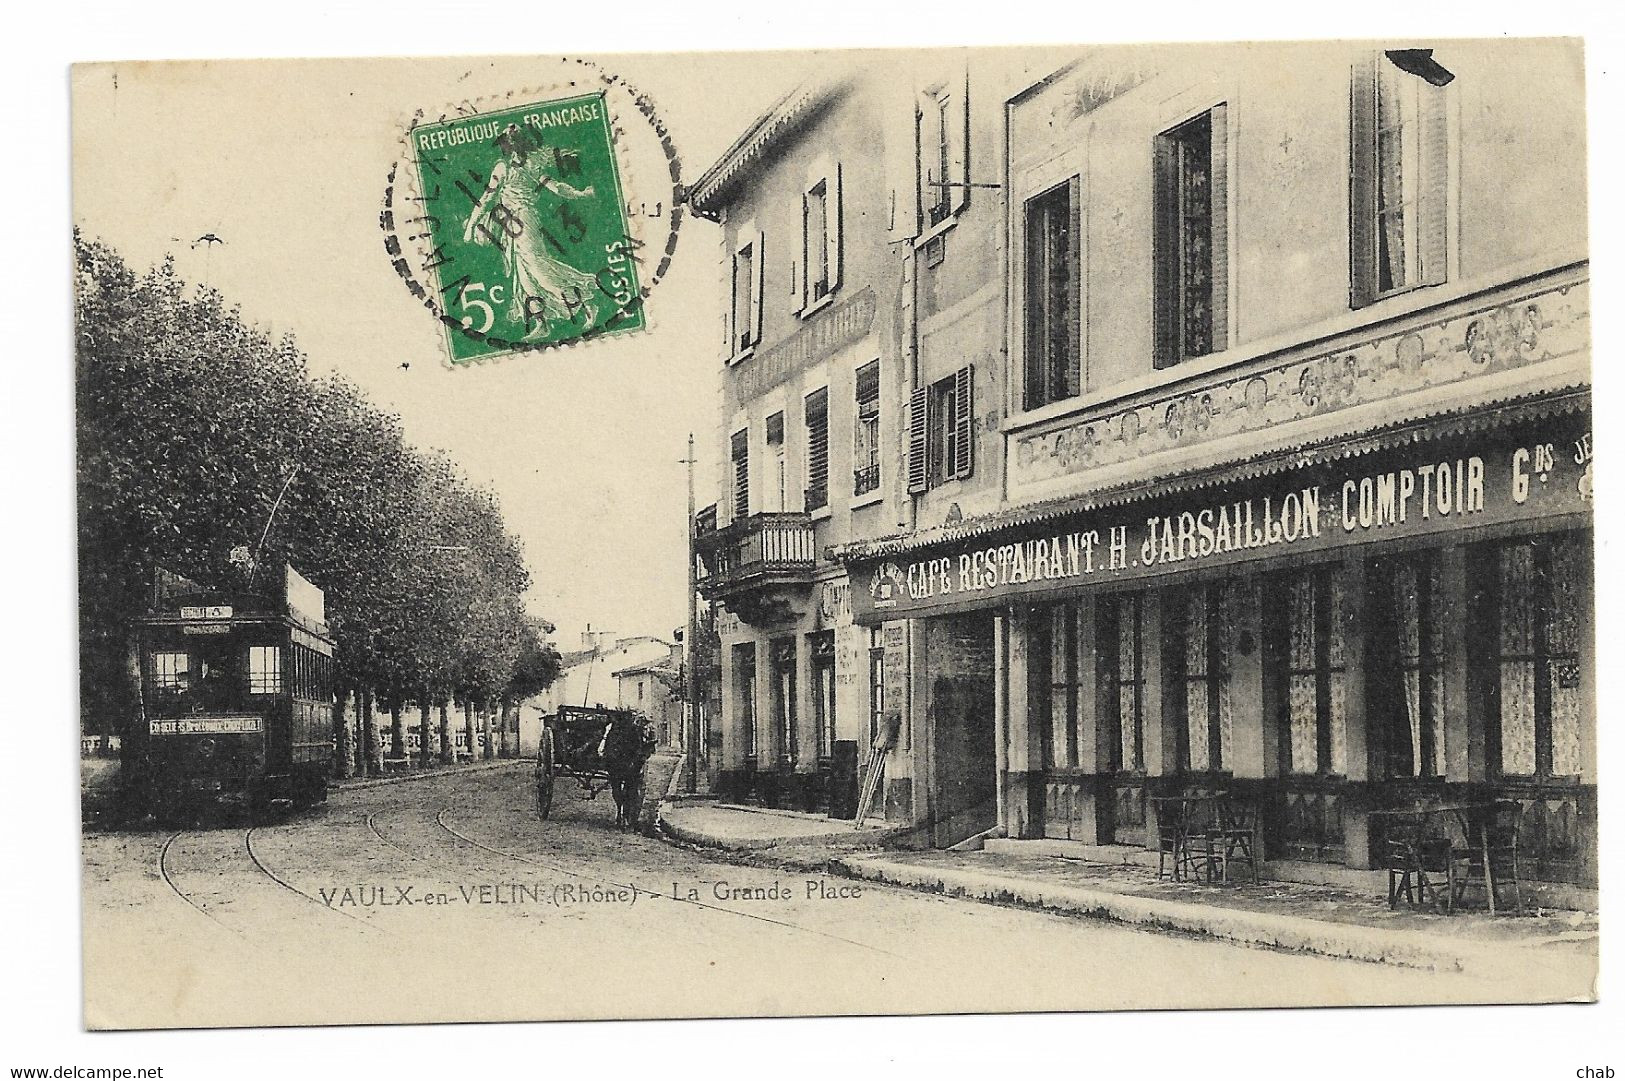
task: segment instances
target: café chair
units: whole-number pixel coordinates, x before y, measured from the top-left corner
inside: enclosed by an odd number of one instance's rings
[[[1391,909],[1397,908],[1400,896],[1412,907],[1442,906],[1447,913],[1451,912],[1458,895],[1455,879],[1456,853],[1449,838],[1431,836],[1426,831],[1423,820],[1395,816],[1388,828],[1384,843],[1385,867],[1388,873],[1388,902]]]
[[[1177,798],[1154,798],[1157,816],[1158,852],[1158,879],[1168,878],[1177,881],[1183,878],[1186,855],[1185,821],[1188,811],[1188,801]]]
[[[1228,797],[1219,803],[1219,825],[1216,839],[1220,850],[1221,879],[1227,884],[1230,880],[1230,865],[1238,860],[1247,866],[1251,882],[1256,885],[1259,880],[1259,863],[1262,858],[1259,808],[1255,801]]]
[[[1455,860],[1464,865],[1464,874],[1454,882],[1454,900],[1461,903],[1469,889],[1484,889],[1488,909],[1492,912],[1504,906],[1503,895],[1509,890],[1514,911],[1521,915],[1523,910],[1518,872],[1518,817],[1516,804],[1499,804],[1476,824],[1476,828],[1468,831],[1467,843],[1454,851]]]

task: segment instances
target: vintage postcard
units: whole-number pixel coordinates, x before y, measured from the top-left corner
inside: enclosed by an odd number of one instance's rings
[[[88,1029],[650,1018],[1593,1001],[1598,963],[1599,868],[1590,288],[1584,52],[1579,39],[1384,40],[863,51],[92,63],[72,69],[84,995]]]

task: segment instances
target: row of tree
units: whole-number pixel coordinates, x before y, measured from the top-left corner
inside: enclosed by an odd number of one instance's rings
[[[215,588],[243,588],[242,551],[253,552],[253,567],[294,566],[326,591],[328,620],[338,642],[340,715],[359,718],[358,730],[338,738],[340,772],[381,769],[385,739],[373,712],[393,712],[388,739],[401,754],[403,706],[418,706],[419,754],[450,760],[452,749],[446,702],[461,702],[470,729],[474,710],[510,719],[511,704],[543,689],[558,673],[558,656],[546,641],[546,625],[527,615],[520,598],[530,582],[522,551],[491,494],[470,484],[445,456],[407,446],[397,417],[377,407],[338,374],[313,379],[292,337],[273,340],[209,287],[189,288],[169,261],[138,274],[109,245],[76,234],[77,405],[81,628],[81,706],[86,733],[115,734],[136,712],[131,627],[145,610],[159,568]],[[441,706],[438,726],[431,726],[430,704]]]

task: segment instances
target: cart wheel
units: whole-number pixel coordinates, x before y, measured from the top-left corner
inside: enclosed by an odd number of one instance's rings
[[[553,792],[555,767],[553,737],[551,730],[544,728],[541,734],[541,741],[538,753],[536,772],[536,800],[537,812],[540,819],[547,820],[550,814]]]

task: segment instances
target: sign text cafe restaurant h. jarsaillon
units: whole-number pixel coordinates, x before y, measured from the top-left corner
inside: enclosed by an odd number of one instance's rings
[[[1079,503],[1031,506],[850,555],[856,619],[865,623],[910,619],[931,623],[981,619],[991,624],[995,659],[988,676],[995,716],[985,764],[999,775],[993,812],[1010,836],[1156,847],[1153,796],[1215,785],[1259,800],[1272,872],[1288,877],[1337,878],[1327,867],[1371,868],[1380,852],[1369,812],[1443,798],[1518,800],[1521,873],[1530,880],[1596,887],[1596,785],[1589,397],[1581,395],[1520,412],[1508,409],[1296,456]],[[959,750],[977,741],[937,731],[931,745]]]

